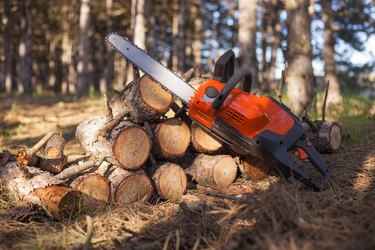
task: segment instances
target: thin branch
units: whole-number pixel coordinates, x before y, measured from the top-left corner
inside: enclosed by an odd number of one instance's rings
[[[31,148],[27,150],[27,154],[30,158],[32,156],[44,146],[47,142],[54,134],[53,132],[50,132],[48,133],[37,143]]]
[[[111,133],[111,132],[120,122],[123,118],[129,114],[129,111],[126,109],[124,109],[114,117],[106,123],[106,125],[102,128],[98,134],[99,137],[104,137]]]
[[[325,93],[323,102],[322,107],[322,121],[325,121],[325,117],[326,105],[327,98],[329,89],[330,81],[328,80],[326,84],[325,91]]]
[[[104,159],[104,157],[103,157],[99,159],[94,159],[96,158],[87,161],[80,165],[76,164],[77,165],[73,165],[66,169],[61,172],[55,176],[57,179],[64,180],[69,178],[75,175],[93,167],[101,164]]]

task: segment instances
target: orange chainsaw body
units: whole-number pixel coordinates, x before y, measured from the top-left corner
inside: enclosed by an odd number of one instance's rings
[[[233,89],[219,110],[214,110],[212,107],[212,100],[205,95],[205,91],[207,87],[214,87],[220,92],[225,85],[223,83],[210,79],[201,85],[189,103],[189,115],[198,122],[210,129],[215,119],[218,117],[247,137],[251,138],[260,133],[266,130],[268,130],[280,135],[284,135],[294,126],[294,120],[287,112],[266,96],[258,97],[237,88]]]

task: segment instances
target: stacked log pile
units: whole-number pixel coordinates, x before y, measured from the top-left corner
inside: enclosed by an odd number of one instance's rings
[[[20,202],[30,202],[40,204],[54,217],[69,217],[80,211],[95,208],[102,204],[112,203],[119,205],[150,201],[151,196],[164,200],[179,200],[187,192],[189,179],[201,185],[224,191],[236,180],[238,161],[217,141],[199,127],[196,123],[186,122],[176,117],[165,117],[174,102],[174,97],[146,76],[136,79],[110,100],[106,100],[106,116],[92,116],[80,122],[76,129],[76,138],[86,155],[64,156],[65,139],[60,135],[49,133],[30,150],[20,149],[16,158],[6,151],[0,154],[0,174],[3,187],[18,198]],[[268,169],[259,168],[261,173],[268,174]],[[183,78],[193,77],[191,72]],[[252,176],[251,170],[245,172]]]

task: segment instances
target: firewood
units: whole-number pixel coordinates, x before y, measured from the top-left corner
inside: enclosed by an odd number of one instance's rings
[[[47,171],[53,173],[57,173],[61,172],[64,166],[65,162],[65,157],[63,153],[63,152],[65,145],[65,140],[62,136],[54,134],[50,139],[49,139],[45,145],[44,150],[42,156],[39,161],[38,165],[42,170]]]
[[[3,153],[0,153],[0,167],[3,166],[5,166],[10,159],[12,155],[11,155],[10,151],[6,150],[4,150]]]
[[[186,192],[187,188],[187,177],[183,169],[179,165],[172,163],[164,163],[156,170],[152,177],[159,195],[162,199],[171,200],[176,200],[182,196]]]
[[[77,126],[76,133],[76,137],[83,149],[94,156],[105,157],[108,162],[128,170],[132,170],[139,169],[146,161],[151,150],[151,141],[149,136],[145,129],[140,126],[129,121],[122,121],[114,128],[109,136],[105,138],[99,138],[98,135],[101,129],[106,123],[105,117],[100,116],[93,116],[84,120]]]
[[[307,131],[308,137],[311,142],[316,148],[320,153],[328,153],[337,151],[341,145],[342,139],[342,131],[341,127],[338,123],[334,122],[320,121],[319,120],[313,122],[318,129],[317,133],[313,131],[309,125],[303,124],[306,131]]]
[[[254,156],[250,155],[248,155],[242,159],[242,164],[239,165],[239,168],[243,176],[248,179],[252,179],[257,180],[257,181],[262,180],[268,177],[270,172],[270,167],[267,163],[260,159]]]
[[[206,132],[195,122],[193,122],[190,128],[191,128],[191,142],[193,147],[197,152],[204,153],[212,153],[217,151],[221,149],[222,148],[222,144],[211,136],[211,135]]]
[[[37,196],[41,200],[41,204],[56,218],[69,218],[77,214],[79,210],[80,204],[79,206],[82,195],[81,192],[77,191],[65,186],[52,186],[44,188],[37,188],[32,194]]]
[[[191,166],[185,170],[187,174],[191,175],[199,184],[210,187],[218,189],[226,188],[235,180],[237,171],[237,166],[234,160],[231,156],[227,155],[217,155],[213,156],[201,154],[195,160]]]
[[[109,201],[111,194],[110,184],[108,180],[104,177],[96,173],[89,173],[91,174],[82,175],[75,179],[70,185],[72,187],[96,199],[96,200],[103,201],[107,203]]]
[[[175,118],[170,118],[172,119],[167,119],[157,124],[154,130],[155,139],[155,143],[153,145],[152,152],[155,157],[159,159],[172,159],[183,156],[187,149],[189,145],[190,141],[190,130],[186,123],[180,120]]]
[[[116,204],[120,205],[129,204],[136,202],[147,202],[149,199],[153,191],[153,188],[150,179],[141,171],[132,172],[118,167],[114,167],[108,177],[111,183],[112,187],[112,201]]]
[[[27,154],[30,156],[34,155],[35,153],[41,149],[54,134],[52,133],[54,132],[48,132],[42,139],[31,148],[27,150]]]
[[[81,198],[81,194],[79,191],[75,191],[65,186],[59,186],[62,182],[62,180],[57,179],[49,173],[38,168],[25,166],[30,174],[30,178],[25,178],[16,162],[8,162],[6,165],[0,168],[0,172],[1,184],[5,191],[9,193],[20,203],[30,203],[42,205],[51,215],[57,218],[65,218],[78,213],[79,201]]]
[[[137,123],[147,121],[157,120],[168,111],[173,102],[173,96],[166,91],[155,82],[145,75],[138,79],[137,79],[130,84],[128,86],[121,95],[116,96],[110,101],[110,105],[112,112],[114,116],[127,110],[130,116],[130,120]]]

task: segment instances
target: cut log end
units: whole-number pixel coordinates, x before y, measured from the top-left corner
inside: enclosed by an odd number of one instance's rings
[[[213,174],[213,179],[216,184],[219,188],[224,188],[230,185],[235,180],[236,176],[236,172],[237,168],[236,169],[236,164],[232,157],[228,156],[224,157],[222,157],[222,159],[215,164]]]
[[[341,144],[342,140],[342,134],[341,127],[336,123],[332,123],[329,134],[330,142],[330,147],[333,151],[337,151],[339,148]]]
[[[193,148],[198,152],[203,153],[211,153],[219,150],[222,146],[222,144],[207,133],[198,125],[194,122],[193,122],[191,126],[191,140]]]
[[[225,188],[231,184],[235,180],[237,172],[237,167],[236,163],[232,157],[228,155],[214,155],[216,156],[204,155],[203,154],[198,156],[190,167],[186,169],[186,173],[192,175],[194,179],[200,184],[204,186],[207,186],[219,189]]]
[[[139,84],[139,87],[140,95],[144,103],[150,107],[150,108],[159,112],[165,112],[169,109],[172,104],[173,100],[173,96],[166,91],[160,86],[155,82],[147,76],[143,76]]]
[[[146,175],[140,173],[136,173],[128,176],[122,180],[116,189],[114,193],[114,202],[119,205],[130,204],[136,202],[147,202],[151,195],[153,190],[151,182]]]
[[[169,159],[171,159],[182,156],[186,151],[189,145],[190,141],[190,130],[188,126],[182,121],[178,119],[168,119],[157,125],[155,132],[156,141],[159,148],[161,152],[162,157]]]
[[[72,187],[90,196],[99,201],[108,202],[110,198],[111,194],[111,190],[109,182],[106,178],[102,176],[95,173],[94,173],[86,175],[82,176],[81,176],[73,181],[71,184]]]
[[[171,163],[165,163],[158,168],[152,177],[155,182],[155,185],[159,194],[161,198],[169,200],[177,200],[186,192],[187,188],[187,177],[183,169],[179,165]]]
[[[249,155],[244,158],[242,162],[242,166],[240,166],[240,168],[242,175],[246,178],[257,180],[257,181],[262,180],[268,177],[270,172],[270,167],[263,161],[255,156]]]
[[[133,126],[125,129],[120,132],[117,136],[113,144],[112,149],[114,155],[119,164],[126,169],[137,169],[141,167],[146,161],[151,150],[151,141],[147,133],[143,128],[137,126]]]

